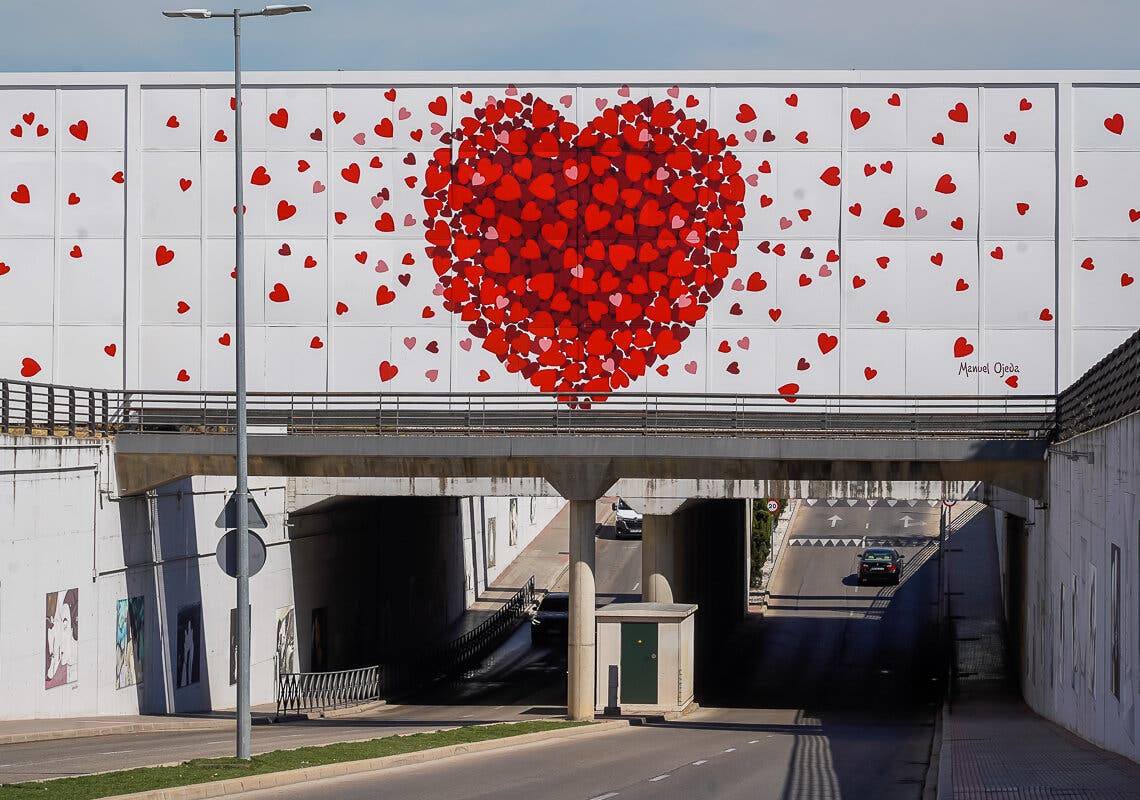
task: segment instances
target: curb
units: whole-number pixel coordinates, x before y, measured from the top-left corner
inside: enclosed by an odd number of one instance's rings
[[[201,800],[263,789],[274,788],[356,774],[380,771],[428,762],[460,755],[479,753],[583,735],[598,735],[629,727],[627,720],[594,723],[586,726],[526,734],[357,761],[352,761],[263,774],[246,778],[239,778],[111,796],[103,800]]]
[[[930,759],[924,779],[922,796],[922,800],[938,800],[949,795],[948,776],[943,774],[943,764],[949,762],[949,754],[945,752],[945,735],[944,730],[945,718],[948,714],[948,706],[945,700],[936,712],[934,728],[931,742]]]
[[[217,720],[205,720],[170,722],[141,722],[99,726],[84,728],[37,731],[15,734],[0,734],[0,745],[85,738],[109,735],[158,732],[172,732],[206,730],[223,730],[235,728],[235,720],[219,719]]]

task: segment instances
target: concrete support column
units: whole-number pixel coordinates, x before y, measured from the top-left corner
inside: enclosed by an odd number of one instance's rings
[[[568,658],[568,715],[571,720],[593,720],[595,711],[595,676],[596,666],[595,649],[595,546],[596,500],[570,499],[569,504],[569,585]]]
[[[674,559],[674,543],[675,520],[673,515],[643,514],[642,550],[642,602],[673,603]]]

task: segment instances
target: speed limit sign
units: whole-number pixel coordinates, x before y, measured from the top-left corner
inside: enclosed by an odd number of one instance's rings
[[[952,507],[956,504],[957,500],[948,498],[944,498],[942,501],[947,508]]]
[[[768,499],[765,503],[765,507],[767,511],[771,514],[775,514],[780,511],[781,505],[779,501],[775,499]]]

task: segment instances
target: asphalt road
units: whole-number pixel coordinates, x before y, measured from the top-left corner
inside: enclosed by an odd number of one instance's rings
[[[765,619],[750,618],[734,638],[737,657],[721,684],[724,707],[705,708],[678,721],[649,725],[608,734],[444,760],[440,762],[244,795],[252,800],[338,797],[347,800],[382,797],[448,799],[624,800],[628,798],[830,800],[838,798],[919,799],[931,741],[938,660],[934,648],[937,561],[931,560],[937,531],[937,509],[931,509],[930,541],[900,548],[909,558],[899,587],[859,587],[853,572],[858,546],[804,544],[787,549],[772,583],[772,605]],[[853,539],[862,530],[890,528],[895,509],[862,509],[837,523],[833,536]],[[813,511],[800,516],[792,537],[818,538],[819,515]]]

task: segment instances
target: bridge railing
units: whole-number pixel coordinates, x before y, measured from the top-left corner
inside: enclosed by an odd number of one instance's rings
[[[1045,438],[1053,429],[1056,400],[1053,395],[863,395],[651,393],[635,392],[578,394],[521,392],[451,393],[249,392],[247,419],[255,432],[301,434],[422,433],[445,434],[708,434],[750,436],[864,434],[869,433],[944,436],[981,434],[998,438]],[[8,433],[101,434],[120,432],[226,433],[237,423],[234,392],[104,390],[0,380],[0,431]]]

